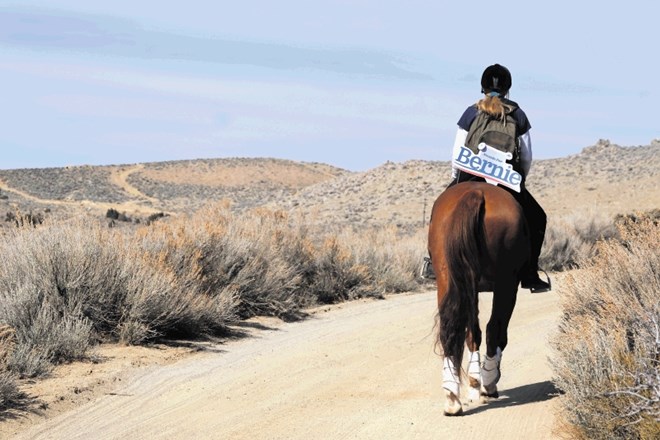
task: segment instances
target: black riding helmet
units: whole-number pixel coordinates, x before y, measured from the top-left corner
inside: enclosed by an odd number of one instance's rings
[[[506,95],[511,87],[512,83],[511,74],[507,68],[499,64],[495,64],[487,67],[483,72],[481,80],[482,93],[497,92],[502,95]]]

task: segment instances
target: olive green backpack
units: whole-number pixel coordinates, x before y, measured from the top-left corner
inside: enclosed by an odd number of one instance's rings
[[[520,148],[517,135],[517,126],[512,114],[518,107],[508,102],[503,102],[506,114],[504,120],[499,117],[480,111],[470,127],[466,140],[466,147],[470,149],[473,153],[478,154],[478,145],[482,142],[501,151],[512,153],[512,160],[507,161],[512,164],[514,170],[521,172],[520,161]]]

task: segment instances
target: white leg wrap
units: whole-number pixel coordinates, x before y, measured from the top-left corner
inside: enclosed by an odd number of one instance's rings
[[[499,380],[500,374],[500,365],[502,354],[501,350],[498,346],[496,353],[492,358],[487,355],[486,354],[485,359],[481,373],[484,385],[491,385],[495,384]]]
[[[443,388],[448,391],[452,393],[456,396],[460,396],[460,383],[457,369],[449,358],[445,357],[443,364]]]
[[[468,367],[468,376],[476,380],[481,381],[480,353],[478,352],[470,352],[470,357]]]
[[[470,356],[468,366],[468,375],[470,378],[470,385],[468,393],[468,399],[473,402],[480,400],[480,387],[482,379],[481,374],[480,355],[478,351],[476,352],[470,352]],[[476,388],[475,386],[474,381],[478,382]]]

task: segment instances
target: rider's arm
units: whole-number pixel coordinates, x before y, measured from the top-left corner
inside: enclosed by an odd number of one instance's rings
[[[528,130],[523,134],[518,137],[520,148],[520,159],[522,171],[524,176],[526,177],[530,171],[532,160],[532,147],[530,134],[530,130]]]
[[[459,127],[457,131],[453,148],[452,157],[455,157],[457,152],[461,147],[465,146],[466,139],[469,132]],[[452,179],[455,179],[457,175],[458,169],[453,166],[453,160],[452,163]]]

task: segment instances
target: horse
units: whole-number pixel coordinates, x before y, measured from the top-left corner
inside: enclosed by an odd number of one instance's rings
[[[497,384],[501,376],[500,367],[502,352],[507,344],[507,329],[515,304],[520,275],[529,259],[530,253],[528,228],[521,206],[507,190],[485,182],[464,182],[449,187],[436,199],[432,211],[428,237],[428,248],[436,278],[439,321],[437,343],[443,354],[443,387],[446,394],[444,415],[460,415],[463,411],[460,399],[461,363],[466,343],[470,352],[468,367],[469,400],[498,398]],[[482,367],[479,351],[482,336],[478,318],[478,292],[493,291],[492,313],[486,328],[486,356]]]

